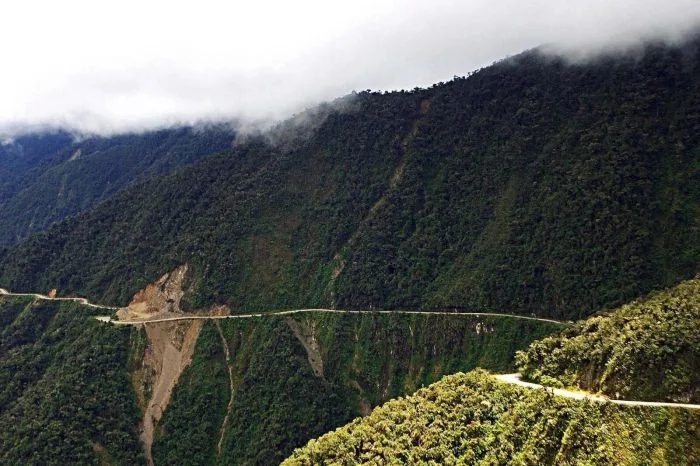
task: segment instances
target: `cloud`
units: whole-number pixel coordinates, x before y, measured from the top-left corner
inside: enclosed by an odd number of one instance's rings
[[[581,1],[541,0],[434,0],[430,1],[356,0],[352,2],[305,0],[290,2],[266,0],[230,2],[207,0],[193,2],[130,0],[97,2],[82,0],[47,1],[27,0],[4,7],[0,36],[3,46],[0,82],[0,128],[17,128],[29,125],[60,125],[87,132],[107,133],[206,120],[280,118],[319,102],[362,89],[387,90],[424,86],[470,72],[499,59],[542,44],[549,44],[553,49],[579,58],[614,48],[624,49],[652,37],[675,42],[700,26],[700,3],[696,0],[596,0]]]

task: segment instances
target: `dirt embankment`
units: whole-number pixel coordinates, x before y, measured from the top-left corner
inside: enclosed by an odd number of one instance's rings
[[[185,293],[188,280],[188,266],[184,265],[164,275],[142,290],[136,293],[128,306],[117,311],[118,319],[133,321],[142,320],[148,342],[139,368],[133,377],[143,382],[135,384],[138,399],[142,402],[143,417],[141,423],[141,439],[148,464],[153,465],[151,450],[155,430],[169,402],[173,390],[181,374],[190,363],[204,320],[188,320],[165,322],[146,322],[151,319],[187,315],[180,308],[181,299]],[[194,315],[225,315],[231,312],[226,306],[217,306],[209,309],[195,312]]]
[[[148,345],[144,355],[142,367],[150,386],[150,397],[144,410],[141,429],[141,438],[149,466],[153,464],[151,452],[155,428],[168,404],[173,390],[182,372],[190,363],[203,322],[202,320],[190,320],[192,321],[166,322],[145,324],[145,329],[148,341]]]
[[[129,320],[150,319],[162,316],[162,317],[171,316],[175,314],[182,314],[180,303],[185,291],[188,274],[189,269],[187,265],[181,265],[171,272],[165,274],[153,283],[148,285],[142,290],[136,293],[127,307],[118,310],[117,315],[120,320]]]

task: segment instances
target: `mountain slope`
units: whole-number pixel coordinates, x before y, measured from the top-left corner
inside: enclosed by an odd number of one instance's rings
[[[124,303],[135,291],[180,264],[189,264],[195,272],[185,300],[193,308],[220,301],[238,309],[332,306],[356,308],[465,308],[578,318],[603,307],[613,307],[656,288],[672,285],[697,273],[700,258],[700,39],[676,48],[650,44],[639,57],[609,56],[587,64],[571,65],[532,51],[452,82],[413,92],[361,93],[333,110],[304,137],[275,143],[257,137],[231,152],[203,160],[192,167],[133,186],[89,213],[67,221],[1,255],[0,282],[15,290],[56,289],[114,303]]]
[[[513,367],[512,352],[556,328],[553,324],[498,317],[428,315],[325,314],[313,313],[298,317],[266,316],[252,319],[206,322],[199,335],[191,366],[186,368],[157,427],[153,450],[154,464],[276,464],[308,440],[340,425],[393,397],[409,394],[446,374],[479,366],[507,372]]]
[[[138,440],[138,407],[128,378],[130,343],[135,333],[132,329],[118,328],[99,323],[90,317],[97,310],[71,302],[45,301],[23,298],[0,296],[0,455],[0,464],[98,464],[137,464],[143,461]]]
[[[6,173],[0,173],[0,178],[5,188],[0,194],[0,245],[13,245],[32,233],[43,230],[55,222],[88,209],[101,200],[107,199],[132,182],[150,175],[164,173],[175,167],[192,162],[204,156],[229,149],[234,137],[232,130],[224,125],[196,129],[187,127],[112,137],[93,137],[76,141],[69,139],[70,145],[58,135],[29,135],[18,138],[11,147],[27,148],[24,152],[38,146],[47,151],[53,149],[49,157],[38,160],[30,160],[25,156],[23,170],[15,164],[7,167]],[[64,144],[42,142],[55,139]],[[0,154],[3,161],[15,159]]]
[[[69,133],[60,131],[53,133],[30,133],[19,136],[10,141],[0,143],[0,199],[7,199],[21,189],[22,184],[19,180],[33,170],[40,166],[50,165],[55,155],[72,144],[73,138]]]
[[[539,390],[503,383],[484,371],[476,370],[466,374],[448,376],[411,396],[390,401],[371,413],[296,450],[283,465],[404,463],[409,464],[602,464],[630,465],[641,464],[691,465],[700,462],[700,409],[623,406],[599,400],[573,399],[582,392],[568,392],[562,396],[550,390]],[[532,343],[525,352],[519,352],[516,359],[526,375],[549,385],[577,384],[588,390],[618,391],[624,399],[696,401],[699,382],[695,373],[700,347],[698,336],[698,279],[693,279],[665,292],[656,293],[607,313],[591,317],[566,328],[560,333]]]
[[[498,382],[482,370],[469,373],[449,376],[409,397],[393,400],[374,410],[370,416],[360,419],[310,442],[281,464],[288,465],[337,464],[427,464],[473,464],[477,465],[556,464],[633,465],[637,464],[692,465],[700,461],[700,442],[697,437],[700,415],[695,411],[661,408],[634,408],[598,403],[586,403],[555,396],[541,390],[531,390]]]
[[[109,311],[73,302],[0,295],[0,458],[4,464],[82,464],[99,461],[103,464],[142,464],[146,417],[153,419],[152,456],[156,464],[275,464],[310,439],[340,425],[392,397],[408,394],[448,373],[480,366],[499,371],[513,371],[513,353],[561,326],[553,323],[497,316],[479,316],[363,313],[345,314],[310,313],[297,316],[265,316],[241,320],[196,321],[194,333],[187,323],[150,323],[145,328],[105,324],[92,317]],[[160,382],[174,375],[174,388]]]
[[[697,372],[700,362],[700,334],[696,328],[700,319],[700,279],[696,278],[663,292],[655,293],[608,313],[597,315],[568,328],[560,334],[537,341],[517,356],[519,368],[527,378],[550,385],[578,386],[588,391],[601,392],[616,398],[659,401],[667,401],[698,403],[700,399],[700,377]]]

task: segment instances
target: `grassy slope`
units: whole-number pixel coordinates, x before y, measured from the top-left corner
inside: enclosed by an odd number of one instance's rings
[[[560,334],[536,341],[517,357],[519,368],[527,378],[549,385],[579,386],[585,389],[627,399],[688,402],[700,403],[700,334],[697,327],[700,322],[700,278],[695,278],[666,291],[654,293],[615,310],[591,317],[568,328]]]
[[[143,461],[138,440],[138,411],[127,373],[127,359],[131,329],[108,326],[89,318],[96,310],[65,302],[34,301],[30,298],[0,297],[0,464],[95,464],[100,458],[109,460],[111,464],[136,464]]]
[[[698,433],[700,426],[700,414],[685,410],[621,407],[609,404],[583,403],[497,382],[484,371],[449,376],[409,397],[393,400],[376,409],[369,417],[358,419],[347,425],[310,442],[285,461],[284,465],[343,464],[491,464],[514,465],[529,464],[594,465],[608,464],[625,465],[648,464],[671,465],[692,465],[700,462],[700,444]]]

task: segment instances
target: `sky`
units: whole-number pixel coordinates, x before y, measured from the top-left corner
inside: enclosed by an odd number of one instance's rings
[[[60,126],[80,132],[108,134],[204,121],[281,119],[312,105],[357,91],[411,89],[451,79],[543,43],[575,58],[594,56],[599,51],[624,50],[648,39],[679,40],[700,26],[700,1],[694,0],[318,0],[273,1],[157,0],[9,0],[0,5],[0,136],[31,127]]]

